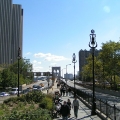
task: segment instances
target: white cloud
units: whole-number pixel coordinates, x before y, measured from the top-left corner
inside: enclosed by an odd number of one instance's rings
[[[34,64],[37,63],[36,59],[35,61],[34,59],[32,63]]]
[[[108,6],[104,6],[103,10],[107,13],[111,12],[110,11],[110,7]]]
[[[43,54],[45,53],[37,53],[33,55],[37,58],[43,58],[48,61],[61,61],[68,60],[70,59],[66,58],[63,56],[52,55],[51,53]]]
[[[27,53],[25,54],[27,55],[31,55],[33,53],[29,52]]]
[[[44,68],[39,65],[42,63],[35,60],[32,61],[33,67],[33,71],[40,72],[38,71],[42,71],[40,70]]]

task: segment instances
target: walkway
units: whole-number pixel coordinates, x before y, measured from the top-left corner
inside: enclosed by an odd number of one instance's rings
[[[80,101],[79,102],[79,106],[80,104],[78,114],[78,119],[76,120],[103,120],[96,115],[92,116],[91,115],[91,110],[87,107]],[[64,101],[67,101],[67,99],[71,99],[70,100],[72,104],[74,97],[73,99],[73,95],[69,96],[65,96],[60,98]],[[52,90],[51,88],[49,91],[50,94],[50,92],[54,93],[54,91],[59,90],[57,87],[57,83],[55,82]],[[71,110],[71,118],[70,116],[69,120],[75,120],[74,116],[74,112],[72,108]],[[52,119],[55,120],[62,120],[61,116],[60,118]]]

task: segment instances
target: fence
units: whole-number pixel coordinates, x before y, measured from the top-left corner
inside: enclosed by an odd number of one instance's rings
[[[120,109],[115,106],[115,103],[114,105],[110,105],[109,102],[101,99],[95,98],[96,102],[96,109],[99,110],[100,113],[105,115],[107,117],[105,118],[110,118],[112,120],[120,120]],[[82,97],[82,101],[86,103],[84,104],[89,104],[89,106],[92,106],[92,95],[80,90],[76,89],[75,89],[77,94],[81,99]],[[72,91],[74,91],[74,89],[75,88],[71,87]]]

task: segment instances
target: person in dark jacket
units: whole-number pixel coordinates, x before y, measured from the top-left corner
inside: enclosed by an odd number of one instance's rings
[[[71,91],[72,91],[70,87],[68,89],[69,96],[71,96]]]
[[[70,113],[71,108],[71,103],[70,99],[68,99],[67,104],[68,105],[70,110],[69,110]],[[69,118],[71,114],[69,113],[69,114]]]
[[[63,96],[64,96],[66,91],[66,87],[64,85],[63,90]]]
[[[61,105],[60,113],[62,116],[63,120],[68,120],[68,115],[69,117],[70,111],[69,106],[68,106],[66,101],[65,100],[62,106]]]
[[[61,86],[60,91],[61,97],[63,93],[63,90]]]

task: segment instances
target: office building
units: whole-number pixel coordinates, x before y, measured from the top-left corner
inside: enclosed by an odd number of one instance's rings
[[[21,52],[21,58],[22,56],[22,49],[23,51],[22,44],[22,40],[23,24],[23,8],[22,10],[21,5],[16,4],[12,4],[12,0],[0,0],[0,64],[3,64],[7,65],[13,63],[17,60],[18,53],[18,49],[20,46]]]
[[[64,78],[67,79],[68,79],[72,80],[73,78],[73,74],[64,74]]]
[[[82,69],[83,66],[87,64],[87,60],[86,59],[90,56],[88,55],[92,54],[92,50],[91,49],[89,50],[80,50],[79,53],[79,73],[81,73]],[[101,50],[99,50],[95,49],[94,55],[97,56],[98,56],[98,55]]]

